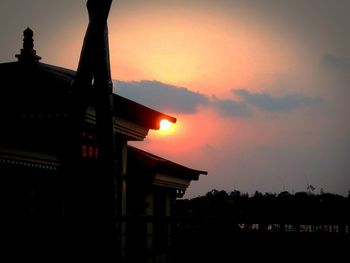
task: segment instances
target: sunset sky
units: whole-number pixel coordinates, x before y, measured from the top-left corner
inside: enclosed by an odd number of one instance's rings
[[[114,92],[177,118],[177,123],[167,132],[152,131],[144,142],[137,142],[132,145],[192,168],[208,171],[208,175],[200,177],[199,181],[192,182],[184,197],[189,198],[204,194],[213,189],[253,193],[257,191],[278,193],[285,190],[290,192],[305,191],[308,184],[314,185],[316,194],[323,191],[346,195],[350,188],[350,0],[344,0],[206,0],[149,1],[131,0],[113,0],[108,22],[112,77],[114,81]],[[58,0],[1,0],[0,5],[0,63],[14,61],[22,45],[22,32],[27,26],[34,30],[35,49],[43,62],[76,70],[83,39],[88,21],[85,1]]]

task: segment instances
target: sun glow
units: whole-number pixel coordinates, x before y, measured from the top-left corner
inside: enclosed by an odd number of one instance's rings
[[[168,120],[164,119],[160,121],[160,130],[163,131],[169,130],[171,126],[171,124]]]
[[[168,135],[166,136],[174,134],[177,129],[178,129],[178,125],[174,125],[174,124],[165,119],[161,119],[159,123],[159,129],[155,132],[159,135],[163,136]]]

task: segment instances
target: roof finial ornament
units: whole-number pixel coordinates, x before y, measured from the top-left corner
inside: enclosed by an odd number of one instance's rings
[[[23,39],[23,49],[21,49],[21,53],[16,55],[16,56],[18,59],[18,61],[31,62],[38,62],[41,58],[41,57],[36,55],[36,50],[34,50],[34,44],[33,35],[33,31],[28,27],[24,30],[23,34],[24,38]]]

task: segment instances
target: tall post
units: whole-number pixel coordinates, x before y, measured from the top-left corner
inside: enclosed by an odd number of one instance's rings
[[[86,250],[92,249],[102,252],[107,257],[113,250],[116,243],[115,200],[115,176],[114,153],[113,110],[112,83],[111,79],[109,55],[107,20],[112,0],[88,0],[87,5],[89,21],[84,40],[77,71],[72,87],[71,125],[72,129],[70,138],[71,148],[70,172],[68,180],[73,183],[69,190],[72,200],[71,214],[74,222],[70,228],[73,232],[75,228],[81,229],[77,233],[82,237],[77,239],[84,245]],[[99,147],[98,159],[90,162],[90,163],[79,161],[79,142],[87,108],[91,104],[95,106],[96,112],[96,142]],[[85,172],[86,176],[78,175]]]

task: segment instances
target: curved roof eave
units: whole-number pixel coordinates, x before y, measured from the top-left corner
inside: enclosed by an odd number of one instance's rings
[[[193,180],[198,180],[200,175],[208,175],[207,171],[198,170],[187,167],[182,165],[163,158],[129,145],[128,146],[128,152],[134,155],[134,158],[141,162],[154,172],[162,172],[175,174],[180,177]]]
[[[160,120],[165,119],[172,123],[176,123],[176,118],[147,107],[143,105],[121,96],[116,94],[113,94],[114,107],[116,115],[118,115],[125,118],[130,119],[142,125],[151,129],[158,130],[160,127]]]

